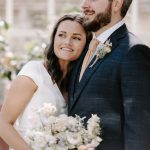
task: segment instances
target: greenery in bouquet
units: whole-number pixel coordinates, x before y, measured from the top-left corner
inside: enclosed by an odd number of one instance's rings
[[[66,114],[57,115],[57,112],[56,107],[49,103],[45,103],[40,109],[35,110],[34,115],[30,116],[30,118],[32,121],[33,126],[28,130],[24,136],[24,138],[29,145],[35,150],[59,150],[78,149],[76,148],[82,149],[82,147],[88,147],[88,150],[93,149],[99,145],[102,139],[100,137],[100,118],[96,115],[92,115],[90,119],[88,120],[87,125],[87,129],[83,124],[84,118],[80,118],[80,117],[76,115],[75,117],[64,115]]]

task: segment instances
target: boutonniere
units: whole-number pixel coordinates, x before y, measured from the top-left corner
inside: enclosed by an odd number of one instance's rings
[[[106,54],[111,52],[112,46],[112,42],[111,44],[110,40],[107,40],[105,43],[99,46],[97,51],[95,55],[96,55],[96,57],[94,61],[90,66],[90,68],[92,68],[98,60],[103,58]]]

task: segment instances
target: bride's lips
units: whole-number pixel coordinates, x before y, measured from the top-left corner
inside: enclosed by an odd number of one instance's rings
[[[73,52],[73,49],[64,47],[62,48],[61,49],[61,50],[71,52]]]

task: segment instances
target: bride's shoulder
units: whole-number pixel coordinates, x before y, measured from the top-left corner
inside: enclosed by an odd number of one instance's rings
[[[38,64],[42,64],[42,61],[36,60],[31,60],[27,62],[24,66],[35,66],[33,67],[40,65]]]
[[[42,61],[32,60],[30,61],[29,61],[22,66],[21,70],[33,70],[31,71],[35,70],[38,70],[40,67],[42,63]]]
[[[40,77],[41,71],[41,66],[42,62],[41,61],[37,61],[33,60],[28,62],[21,68],[21,69],[18,74],[17,76],[22,75],[28,76],[29,77],[33,79],[36,79],[38,81]]]

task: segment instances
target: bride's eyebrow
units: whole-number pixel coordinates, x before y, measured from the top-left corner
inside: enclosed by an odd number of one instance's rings
[[[66,33],[66,31],[62,31],[64,30],[60,31],[62,30],[58,31],[59,32]]]
[[[65,31],[59,31],[57,33],[67,34],[66,33]]]
[[[73,33],[73,35],[80,36],[82,35],[79,33]],[[66,33],[68,32],[62,31],[57,31],[60,33]]]
[[[73,35],[81,36],[81,34],[79,33],[73,33]]]

